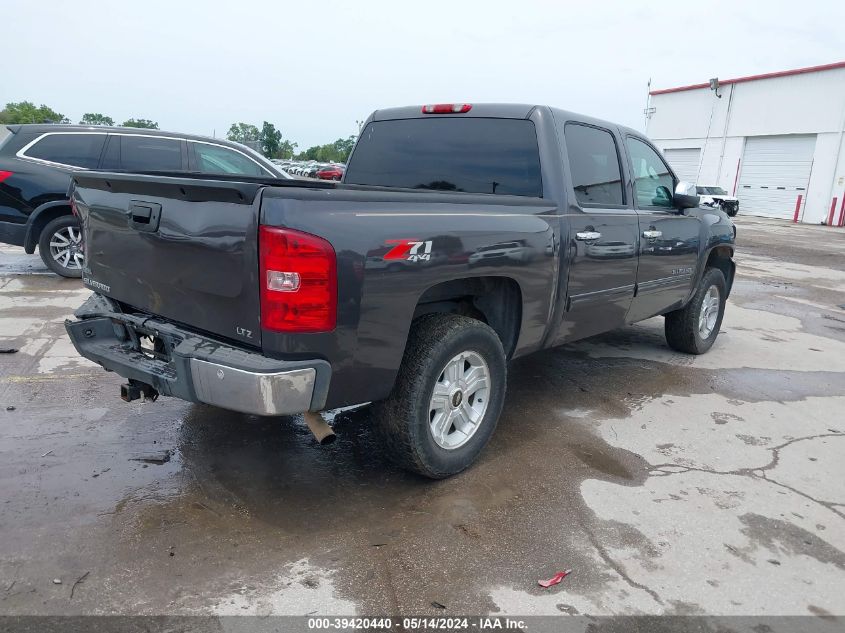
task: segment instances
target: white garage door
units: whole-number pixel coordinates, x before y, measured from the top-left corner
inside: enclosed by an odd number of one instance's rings
[[[698,173],[701,148],[672,148],[664,150],[664,155],[667,160],[679,179],[687,182],[696,183]]]
[[[792,219],[798,196],[802,195],[802,206],[806,199],[806,193],[811,171],[816,140],[816,135],[791,135],[787,136],[749,137],[746,141],[739,183],[736,194],[740,202],[740,213],[787,219]]]

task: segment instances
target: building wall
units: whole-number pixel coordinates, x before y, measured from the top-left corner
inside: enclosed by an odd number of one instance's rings
[[[826,222],[833,196],[837,198],[836,220],[845,192],[845,140],[842,131],[845,126],[845,68],[730,84],[720,87],[720,99],[708,88],[652,95],[651,105],[655,110],[648,122],[647,133],[661,149],[687,147],[702,147],[702,159],[698,183],[704,185],[718,185],[733,193],[737,172],[737,162],[742,158],[746,137],[793,134],[817,134],[817,139],[811,176],[803,211],[803,221],[814,223]]]

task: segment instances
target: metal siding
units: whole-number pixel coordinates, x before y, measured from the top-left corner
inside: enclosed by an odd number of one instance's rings
[[[786,219],[793,217],[798,194],[806,200],[816,142],[816,135],[791,135],[747,138],[745,146],[742,169],[736,195],[740,201],[740,213]]]
[[[672,148],[664,150],[664,156],[680,180],[696,183],[698,178],[700,158],[701,158],[701,148],[697,147],[693,148]]]

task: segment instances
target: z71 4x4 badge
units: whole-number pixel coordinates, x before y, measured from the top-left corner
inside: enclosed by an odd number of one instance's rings
[[[431,261],[432,241],[421,241],[414,239],[403,239],[401,240],[387,240],[386,244],[394,246],[384,255],[383,260],[405,260],[413,262],[420,261]]]

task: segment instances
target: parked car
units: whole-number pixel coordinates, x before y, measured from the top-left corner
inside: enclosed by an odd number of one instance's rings
[[[341,167],[334,165],[329,166],[319,169],[316,173],[316,177],[322,180],[331,180],[338,181],[342,179],[344,171]]]
[[[83,282],[95,292],[65,326],[79,354],[128,379],[121,396],[127,400],[161,394],[257,415],[296,414],[372,402],[372,417],[389,455],[401,466],[434,479],[451,475],[472,464],[492,435],[505,399],[508,360],[663,314],[669,347],[692,355],[706,352],[716,340],[735,273],[733,225],[720,209],[700,209],[693,185],[679,181],[650,140],[631,128],[545,106],[442,104],[380,110],[368,119],[348,163],[344,183],[282,181],[214,181],[207,178],[77,172],[72,195],[92,252]]]
[[[737,198],[728,194],[723,188],[716,186],[697,186],[696,191],[700,198],[700,204],[704,207],[718,207],[730,216],[733,217],[737,215],[739,208],[739,202]]]
[[[33,253],[37,245],[43,262],[57,274],[67,277],[81,277],[83,268],[84,245],[78,223],[74,215],[67,195],[74,169],[93,169],[143,172],[150,171],[240,175],[265,178],[285,178],[284,174],[263,156],[244,146],[224,140],[145,129],[56,125],[9,125],[9,134],[0,144],[0,241],[24,247],[26,253]]]

